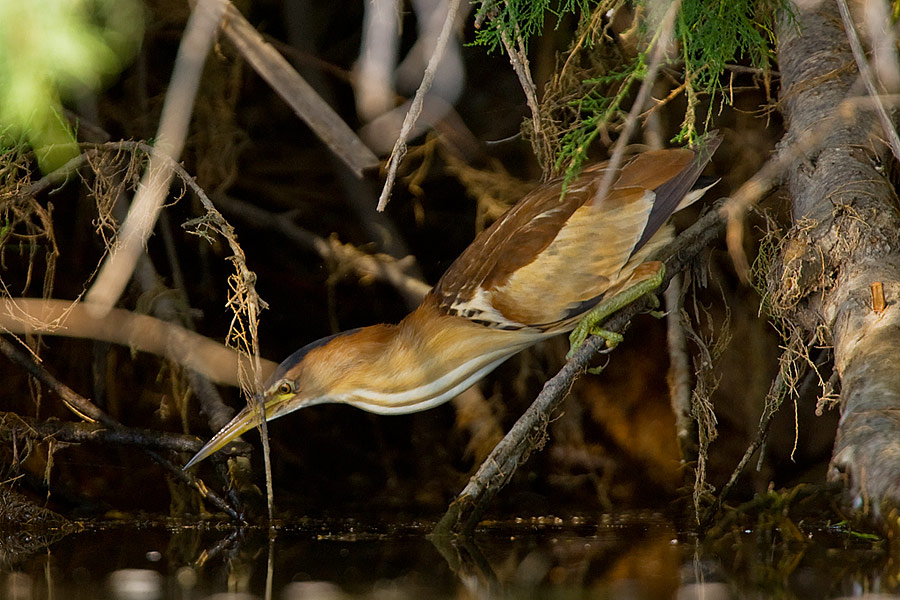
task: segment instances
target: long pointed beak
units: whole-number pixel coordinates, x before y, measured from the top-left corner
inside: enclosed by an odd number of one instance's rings
[[[233,440],[252,428],[260,424],[260,412],[255,407],[247,406],[200,449],[182,469],[187,469],[213,454]]]

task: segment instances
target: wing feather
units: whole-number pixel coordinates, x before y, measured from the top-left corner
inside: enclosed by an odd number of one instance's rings
[[[620,273],[632,254],[636,241],[644,230],[655,196],[652,191],[637,187],[614,190],[595,207],[588,202],[576,210],[546,250],[534,261],[512,274],[506,283],[492,290],[492,304],[506,317],[524,325],[550,329],[572,317],[572,310],[601,295],[619,279]]]
[[[605,198],[595,197],[608,163],[601,163],[585,169],[577,180],[570,183],[563,197],[561,178],[537,187],[478,236],[445,273],[428,297],[443,312],[464,317],[492,328],[547,331],[563,331],[612,288],[624,283],[648,256],[672,237],[670,229],[662,227],[672,213],[694,199],[690,191],[721,139],[716,137],[701,151],[674,149],[648,152],[634,156],[624,164]]]

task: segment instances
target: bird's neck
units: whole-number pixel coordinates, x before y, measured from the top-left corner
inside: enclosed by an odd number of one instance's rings
[[[348,382],[348,392],[335,399],[372,412],[386,414],[400,414],[426,410],[449,400],[469,387],[511,356],[541,339],[540,334],[490,329],[459,317],[446,315],[427,299],[420,307],[395,326],[382,325],[364,329],[359,334],[379,340],[365,359],[364,376]]]

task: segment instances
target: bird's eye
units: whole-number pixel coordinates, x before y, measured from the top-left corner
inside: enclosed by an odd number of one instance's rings
[[[280,395],[285,395],[292,394],[296,391],[296,387],[294,383],[290,381],[283,381],[278,386],[277,390]]]

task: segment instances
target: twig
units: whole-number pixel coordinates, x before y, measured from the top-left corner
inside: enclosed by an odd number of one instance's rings
[[[531,112],[532,122],[535,143],[534,147],[539,163],[543,165],[550,151],[549,144],[541,122],[540,108],[535,85],[531,73],[527,55],[521,35],[517,26],[516,37],[516,46],[512,44],[507,33],[501,30],[501,40],[505,48],[511,64],[518,78],[525,95],[527,103]]]
[[[163,108],[156,140],[150,159],[129,211],[128,216],[85,299],[97,317],[103,317],[110,311],[121,295],[131,276],[153,228],[168,192],[173,175],[169,163],[176,162],[182,151],[205,60],[226,7],[226,0],[198,0],[187,23],[177,56],[170,85]]]
[[[144,294],[155,294],[155,299],[152,304],[153,315],[166,321],[182,325],[193,331],[197,330],[189,310],[189,301],[186,287],[169,221],[164,211],[160,216],[161,233],[169,260],[173,284],[177,294],[160,293],[167,290],[149,254],[143,253],[140,257],[135,271],[134,278]],[[217,431],[231,420],[234,410],[224,402],[220,393],[213,383],[202,374],[190,369],[184,369],[185,377],[191,390],[197,399],[202,411],[207,417],[211,430]],[[112,214],[118,220],[124,220],[127,210],[124,203],[116,201],[113,205]]]
[[[709,527],[736,483],[739,477],[744,471],[755,453],[762,447],[767,438],[770,425],[788,390],[786,383],[780,371],[771,384],[768,397],[773,399],[773,403],[767,402],[759,423],[756,435],[749,445],[741,459],[733,470],[731,476],[715,499],[711,506],[707,509],[699,520],[699,527],[701,531],[705,530]]]
[[[228,2],[222,31],[241,54],[256,71],[313,131],[319,139],[360,178],[367,169],[375,168],[380,161],[344,121],[274,47],[266,41],[232,4]]]
[[[696,459],[695,425],[691,417],[691,373],[687,347],[687,342],[681,318],[682,277],[680,273],[674,276],[664,294],[667,317],[667,338],[670,367],[667,378],[670,398],[670,403],[675,420],[676,434],[683,463],[688,464]]]
[[[885,134],[888,138],[891,149],[896,160],[900,160],[900,137],[884,105],[880,100],[880,93],[876,85],[874,77],[858,35],[847,4],[845,0],[836,0],[840,12],[851,50],[863,81],[869,94],[875,102],[875,109]]]
[[[160,289],[165,289],[149,255],[141,254],[135,274],[135,278],[144,294],[157,294],[151,309],[154,315],[169,322],[181,322],[194,332],[195,328],[189,311],[179,310],[174,294],[160,294]],[[191,390],[196,397],[212,431],[217,431],[228,423],[234,415],[234,409],[225,403],[215,385],[204,375],[191,369],[185,369],[184,373]],[[249,488],[247,479],[248,469],[228,468],[227,473],[228,477],[227,494],[237,507],[245,506],[248,499],[243,492]],[[172,265],[172,274],[179,273],[178,256],[175,250],[166,213],[162,213],[160,221]],[[181,293],[178,297],[184,305],[188,305],[186,288],[182,285],[179,289]],[[193,455],[199,448],[200,444],[195,443],[190,451]],[[174,282],[183,281],[180,277],[173,276]],[[241,453],[246,455],[249,450],[248,445]]]
[[[42,422],[10,412],[0,412],[0,428],[22,438],[39,441],[51,438],[58,441],[73,443],[99,443],[115,445],[129,445],[152,449],[191,453],[197,452],[204,444],[197,436],[121,426],[114,429],[100,423],[86,422],[72,422],[56,421]],[[235,446],[229,445],[225,452],[233,450]]]
[[[260,356],[258,337],[259,311],[265,306],[255,290],[256,275],[247,266],[244,251],[237,242],[234,229],[216,208],[203,190],[190,179],[191,186],[207,212],[205,216],[184,224],[185,228],[197,226],[193,233],[207,238],[207,229],[213,229],[226,239],[233,254],[229,258],[237,272],[228,279],[231,289],[228,304],[234,314],[227,339],[235,341],[241,352],[249,357],[249,361],[239,363],[240,369],[238,374],[242,389],[247,398],[248,405],[253,406],[260,414],[259,426],[266,474],[268,512],[270,521],[274,520],[274,489],[271,472],[265,401],[262,394],[263,388],[262,360]]]
[[[471,533],[489,504],[500,490],[510,479],[519,465],[524,463],[531,451],[540,446],[546,435],[546,428],[552,414],[564,399],[576,378],[586,370],[590,358],[606,344],[601,337],[589,337],[555,376],[549,380],[535,400],[483,463],[464,489],[453,502],[435,529],[435,535],[447,535],[453,533]],[[725,222],[718,210],[713,210],[691,226],[667,248],[666,275],[660,289],[664,289],[673,275],[681,270],[721,232]],[[644,298],[622,309],[603,324],[604,329],[620,332],[637,313],[652,307],[651,300]]]
[[[385,184],[380,195],[377,207],[378,212],[383,211],[390,198],[400,163],[406,155],[407,149],[406,143],[414,125],[421,113],[425,97],[433,82],[436,70],[443,56],[447,44],[454,28],[456,19],[462,0],[451,0],[445,21],[435,44],[434,50],[425,70],[421,84],[417,90],[393,148],[388,165]]]
[[[900,60],[897,49],[897,26],[891,14],[892,8],[888,2],[874,0],[865,2],[863,6],[867,37],[871,48],[872,64],[878,80],[884,90],[895,93],[900,90]]]
[[[726,233],[726,240],[729,253],[736,272],[745,284],[750,282],[750,265],[743,248],[743,226],[746,213],[755,204],[770,190],[779,183],[792,162],[814,146],[822,142],[822,137],[807,134],[800,142],[781,152],[764,164],[762,168],[743,184],[720,209],[727,222]]]
[[[17,298],[0,298],[0,331],[19,334],[39,334],[94,339],[125,345],[138,350],[163,356],[189,369],[199,372],[217,383],[239,386],[238,371],[247,369],[247,358],[233,349],[172,323],[121,309],[114,309],[103,319],[95,318],[83,303],[57,299]],[[261,366],[264,376],[273,371],[277,365],[271,361],[261,360]]]
[[[598,188],[596,197],[605,197],[609,190],[613,180],[618,174],[624,156],[625,150],[634,131],[637,126],[638,118],[643,111],[652,91],[657,74],[661,66],[672,37],[675,19],[681,4],[681,0],[674,0],[669,6],[660,24],[656,37],[655,44],[646,75],[643,80],[640,89],[627,116],[621,132],[615,144],[609,162]]]
[[[277,231],[299,246],[311,250],[320,256],[324,261],[348,264],[362,277],[369,277],[391,284],[415,306],[431,287],[419,278],[409,275],[406,271],[406,259],[399,260],[384,254],[366,254],[350,244],[343,244],[334,239],[325,239],[293,223],[287,215],[274,213],[231,197],[224,196],[217,198],[217,203],[227,212],[234,213],[260,229],[272,231]]]
[[[100,423],[124,436],[129,434],[128,429],[100,409],[89,400],[81,396],[59,381],[30,356],[0,335],[0,352],[16,364],[23,368],[26,372],[59,395],[65,404],[78,414]],[[198,490],[207,501],[236,520],[240,520],[240,515],[225,501],[211,490],[200,480],[185,472],[152,449],[141,446],[143,450],[155,461],[166,469],[177,479]]]
[[[400,7],[396,0],[371,0],[366,2],[362,28],[362,38],[360,51],[352,79],[357,113],[365,123],[393,108],[396,93],[392,84],[397,61],[397,52],[400,40]]]
[[[234,409],[225,403],[219,391],[210,379],[197,371],[186,369],[185,376],[192,391],[196,396],[201,411],[206,417],[211,430],[217,431],[226,425],[235,414]]]
[[[36,195],[53,185],[64,181],[94,155],[99,151],[95,149],[90,149],[74,157],[59,167],[17,192],[22,197],[28,197]]]

